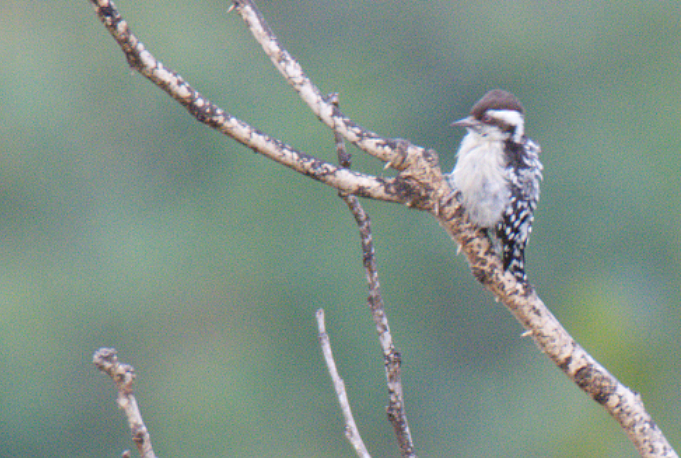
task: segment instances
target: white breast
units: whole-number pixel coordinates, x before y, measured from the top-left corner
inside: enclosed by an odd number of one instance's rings
[[[510,192],[505,171],[506,163],[503,151],[503,143],[497,138],[483,137],[473,132],[469,132],[464,138],[458,153],[458,161],[452,173],[452,183],[460,191],[462,198],[462,203],[471,221],[482,227],[492,228],[502,219],[502,215],[510,199]]]

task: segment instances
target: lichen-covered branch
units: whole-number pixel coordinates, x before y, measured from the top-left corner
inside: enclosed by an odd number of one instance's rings
[[[621,383],[582,348],[553,315],[531,286],[526,287],[515,280],[511,274],[502,271],[499,259],[491,254],[492,248],[487,238],[482,236],[477,228],[462,220],[462,209],[450,203],[444,203],[438,218],[441,224],[460,245],[469,262],[473,273],[480,282],[495,295],[524,327],[537,345],[571,380],[603,407],[615,418],[643,458],[679,458],[643,404],[640,395]]]
[[[131,31],[127,23],[121,16],[113,2],[109,0],[91,0],[99,17],[123,51],[130,66],[151,81],[187,109],[191,115],[201,122],[225,134],[255,151],[300,173],[345,192],[375,199],[396,202],[404,202],[408,197],[409,184],[399,177],[395,178],[376,177],[352,171],[301,152],[277,139],[271,137],[233,116],[204,97],[177,73],[164,65],[154,57]]]

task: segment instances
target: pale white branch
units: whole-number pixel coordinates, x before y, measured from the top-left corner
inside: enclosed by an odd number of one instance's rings
[[[316,316],[318,327],[318,338],[321,346],[325,361],[331,377],[345,422],[345,434],[348,440],[351,444],[360,458],[371,458],[361,437],[352,413],[344,383],[338,372],[333,355],[330,340],[325,327],[325,319],[323,309],[317,309]]]
[[[405,202],[404,190],[405,186],[401,179],[376,177],[346,169],[304,153],[260,131],[230,114],[204,97],[177,73],[160,62],[153,55],[133,33],[111,0],[91,0],[98,15],[123,51],[127,60],[131,67],[150,80],[182,105],[200,122],[219,131],[261,154],[300,173],[347,193],[393,202]]]

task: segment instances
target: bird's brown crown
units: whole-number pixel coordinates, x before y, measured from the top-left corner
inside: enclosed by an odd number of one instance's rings
[[[512,94],[506,91],[499,89],[495,89],[485,94],[472,108],[470,114],[472,116],[479,120],[481,120],[487,110],[514,110],[524,115],[524,108],[518,99]]]

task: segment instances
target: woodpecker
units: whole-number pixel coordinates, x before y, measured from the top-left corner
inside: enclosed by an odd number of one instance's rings
[[[472,108],[468,117],[452,123],[451,125],[468,129],[457,152],[457,162],[449,178],[450,185],[456,193],[470,221],[487,230],[495,248],[503,263],[504,270],[511,272],[521,283],[527,283],[524,261],[524,253],[532,228],[533,216],[539,197],[539,184],[542,177],[542,165],[539,160],[540,146],[524,135],[524,108],[516,97],[508,92],[497,89],[486,93]]]

